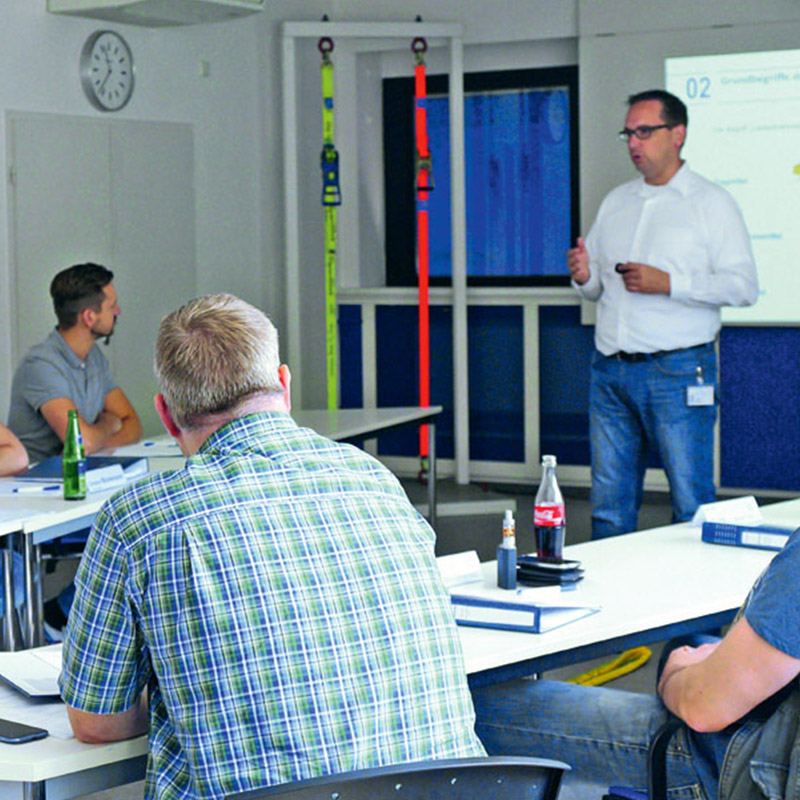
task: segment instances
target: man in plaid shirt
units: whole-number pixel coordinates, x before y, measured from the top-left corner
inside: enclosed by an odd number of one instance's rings
[[[192,301],[163,319],[156,342],[157,408],[164,424],[188,458],[184,469],[153,475],[114,495],[97,516],[76,580],[77,591],[64,645],[61,690],[77,738],[89,742],[113,741],[149,732],[149,757],[145,789],[146,798],[216,798],[257,787],[393,763],[484,755],[473,730],[474,714],[452,611],[434,560],[434,533],[410,504],[396,479],[379,463],[355,447],[335,443],[295,424],[290,416],[289,370],[279,362],[276,330],[263,313],[231,295],[216,295]]]

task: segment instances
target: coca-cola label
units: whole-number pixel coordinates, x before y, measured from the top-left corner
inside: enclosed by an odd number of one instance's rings
[[[534,511],[534,526],[561,526],[565,525],[565,509],[564,505],[556,505],[540,506],[536,505]]]

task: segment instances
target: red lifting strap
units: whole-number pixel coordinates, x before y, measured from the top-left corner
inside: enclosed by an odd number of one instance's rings
[[[416,177],[415,182],[417,218],[418,293],[419,317],[419,404],[423,407],[430,406],[430,343],[429,320],[429,239],[428,216],[428,194],[432,187],[431,172],[431,155],[429,149],[427,129],[427,113],[426,70],[422,55],[428,47],[424,39],[416,38],[412,44],[412,50],[416,55],[415,86]],[[428,430],[426,424],[420,427],[420,456],[424,461],[428,456]]]

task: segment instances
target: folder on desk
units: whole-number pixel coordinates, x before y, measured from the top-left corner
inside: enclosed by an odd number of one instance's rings
[[[0,652],[0,678],[5,682],[26,696],[32,698],[59,697],[58,680],[61,671],[62,655],[61,643],[47,646],[12,652]]]
[[[93,491],[115,488],[147,474],[149,470],[148,459],[143,457],[125,456],[88,456],[87,461],[87,489]],[[62,460],[60,456],[54,456],[37,463],[15,477],[15,480],[53,483],[62,481]]]
[[[601,609],[597,606],[569,605],[537,602],[512,596],[507,600],[489,598],[475,594],[463,594],[451,591],[451,600],[453,604],[457,624],[475,627],[485,627],[534,633],[544,633],[596,613]]]
[[[728,522],[703,521],[701,539],[707,543],[775,550],[781,550],[796,527],[766,523],[739,524]]]
[[[559,585],[536,588],[521,588],[515,591],[498,588],[493,579],[490,585],[485,580],[476,550],[460,553],[438,557],[437,561],[444,584],[450,594],[457,624],[468,626],[495,628],[535,633],[543,633],[595,613],[601,609],[597,606],[584,606],[577,604],[566,604],[560,601],[563,593]]]

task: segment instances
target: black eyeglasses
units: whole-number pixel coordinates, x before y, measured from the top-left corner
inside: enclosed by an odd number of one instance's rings
[[[620,140],[628,142],[633,135],[640,140],[647,140],[652,136],[653,132],[662,129],[670,129],[675,126],[671,124],[662,124],[658,125],[639,125],[635,129],[625,128],[619,132],[618,136]]]

